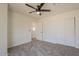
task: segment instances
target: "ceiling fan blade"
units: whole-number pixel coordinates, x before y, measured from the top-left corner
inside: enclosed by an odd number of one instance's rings
[[[42,8],[45,3],[41,3],[38,7],[39,10]]]
[[[38,11],[42,12],[50,12],[52,10],[45,10],[44,11],[43,9]]]
[[[32,6],[28,4],[24,4],[27,5],[29,7],[30,7],[36,10],[37,9]]]
[[[28,12],[30,13],[37,12],[35,11],[30,11],[32,12]]]

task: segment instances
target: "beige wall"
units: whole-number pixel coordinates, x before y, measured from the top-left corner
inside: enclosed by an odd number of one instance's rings
[[[0,55],[7,55],[7,25],[8,17],[7,19],[8,15],[8,5],[6,4],[0,4]]]
[[[39,22],[43,23],[43,40],[46,41],[54,43],[62,44],[75,47],[79,47],[79,29],[78,31],[79,27],[78,28],[79,24],[79,16],[78,18],[79,14],[79,10],[76,10],[72,11],[63,13],[48,17],[44,18],[39,20]],[[76,31],[76,34],[75,34],[74,33],[74,15],[76,18],[76,29],[75,27]],[[37,33],[39,37],[41,33],[41,29],[39,34],[37,31]],[[39,27],[38,27],[39,29],[41,28]],[[75,36],[75,35],[76,35],[76,39]]]
[[[31,41],[31,35],[32,23],[34,20],[34,19],[26,15],[20,14],[16,12],[9,11],[9,26],[8,24],[9,28],[9,31],[8,29],[9,34],[8,47],[12,47],[15,46],[26,43]]]

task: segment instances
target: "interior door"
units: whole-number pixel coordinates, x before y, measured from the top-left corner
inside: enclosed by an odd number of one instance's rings
[[[36,32],[36,38],[39,40],[43,40],[43,23],[39,22],[37,23]]]
[[[74,46],[75,45],[74,34],[74,17],[70,16],[68,16],[64,18],[64,44],[70,46]]]

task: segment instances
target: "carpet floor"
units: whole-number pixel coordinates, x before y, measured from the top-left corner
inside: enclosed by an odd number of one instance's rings
[[[48,42],[38,40],[34,40],[28,43],[17,46],[13,47],[8,49],[8,55],[11,56],[79,56],[79,49],[77,49],[73,47],[63,45],[50,43]]]

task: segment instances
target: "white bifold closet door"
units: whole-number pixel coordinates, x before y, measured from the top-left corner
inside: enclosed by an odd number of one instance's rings
[[[74,48],[75,44],[75,35],[74,37],[75,33],[75,29],[73,28],[75,28],[74,17],[72,16],[68,16],[64,18],[64,44],[69,46],[73,46]]]

